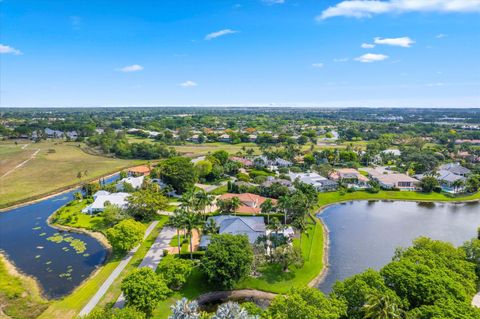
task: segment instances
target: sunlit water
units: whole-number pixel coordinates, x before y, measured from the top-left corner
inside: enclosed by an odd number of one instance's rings
[[[420,236],[426,236],[431,238],[450,242],[457,246],[476,235],[477,228],[480,224],[480,204],[476,203],[451,204],[447,203],[429,203],[374,201],[356,201],[343,204],[334,205],[327,208],[320,215],[329,230],[330,247],[329,252],[329,268],[325,280],[318,286],[322,291],[329,292],[334,282],[362,272],[370,267],[378,270],[390,261],[394,253],[396,247],[405,247],[410,245],[414,239]]]

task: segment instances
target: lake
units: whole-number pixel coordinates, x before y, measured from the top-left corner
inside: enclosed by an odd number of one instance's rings
[[[97,267],[103,264],[107,256],[107,249],[95,239],[86,234],[69,232],[63,232],[48,225],[47,220],[52,213],[73,199],[73,194],[78,190],[74,190],[31,204],[0,213],[0,250],[14,263],[18,270],[37,279],[46,297],[53,299],[59,298],[68,294],[93,272]],[[65,238],[78,239],[87,245],[85,251],[79,253],[66,242],[57,243],[46,239],[58,233],[62,234]],[[117,175],[105,179],[107,183],[115,180],[119,176]]]
[[[449,203],[429,203],[377,201],[355,201],[327,207],[319,216],[329,229],[330,248],[329,253],[329,268],[324,281],[319,286],[320,290],[329,293],[335,281],[342,280],[355,274],[361,273],[369,267],[378,270],[383,266],[390,262],[396,247],[409,247],[414,239],[423,236],[450,242],[457,246],[476,236],[477,229],[480,225],[480,204],[477,202],[457,204]]]

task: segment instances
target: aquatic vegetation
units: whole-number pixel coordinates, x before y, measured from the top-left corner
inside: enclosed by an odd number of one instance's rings
[[[46,265],[50,265],[52,262],[53,261],[48,261],[44,264]]]
[[[84,253],[86,250],[86,243],[79,239],[75,239],[74,237],[70,236],[64,236],[61,234],[57,233],[47,238],[47,240],[57,243],[60,243],[65,242],[69,244],[71,248],[72,248],[79,254]],[[62,250],[67,251],[71,250],[67,247],[63,247]]]
[[[46,235],[48,233],[45,232],[43,232],[39,234],[39,236],[43,236],[42,237]]]
[[[42,256],[40,255],[36,255],[35,258],[36,259],[40,258]]]
[[[38,230],[42,228],[39,226],[35,227],[33,227],[32,230]]]

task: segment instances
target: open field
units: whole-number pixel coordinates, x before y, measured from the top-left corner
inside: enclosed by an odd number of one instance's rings
[[[0,181],[0,208],[35,199],[54,193],[117,171],[127,167],[141,163],[141,161],[133,160],[124,160],[91,155],[84,152],[79,147],[80,143],[70,143],[58,141],[43,141],[39,143],[33,143],[22,149],[24,144],[20,143],[16,145],[12,141],[0,143],[0,160],[2,171],[11,171],[8,175],[1,174]],[[82,179],[77,178],[78,171],[83,173],[88,172]],[[26,162],[24,161],[30,158],[38,149],[39,151],[35,156]],[[22,166],[16,167],[21,162],[25,162]]]
[[[48,301],[42,298],[39,287],[33,279],[17,273],[13,266],[0,254],[0,318],[26,318],[24,319],[36,318],[48,305]]]
[[[94,276],[86,281],[71,294],[64,298],[57,301],[53,301],[47,309],[39,318],[44,319],[56,318],[63,319],[75,318],[84,306],[95,293],[120,262],[123,256],[113,256]],[[148,250],[151,246],[167,219],[165,216],[159,216],[159,222],[152,232],[142,244],[122,273],[114,282],[100,302],[100,305],[104,305],[109,302],[116,301],[120,293],[120,284],[125,275],[135,269],[144,257]]]

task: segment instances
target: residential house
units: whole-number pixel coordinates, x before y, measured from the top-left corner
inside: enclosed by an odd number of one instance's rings
[[[298,180],[303,183],[311,185],[318,191],[326,191],[335,190],[338,186],[337,182],[326,178],[314,172],[304,173],[294,173],[290,172],[289,175],[292,181]]]
[[[83,213],[92,214],[104,211],[105,207],[109,205],[114,205],[119,207],[123,209],[127,208],[128,204],[127,198],[131,195],[130,194],[121,192],[115,193],[111,193],[103,190],[99,191],[93,195],[94,202],[86,207],[82,211]]]
[[[284,179],[276,178],[272,176],[267,176],[267,177],[266,181],[261,184],[262,187],[271,187],[272,185],[276,183],[290,188],[294,186],[293,185],[292,181]]]
[[[235,194],[231,193],[227,193],[220,196],[217,200],[230,200],[235,197],[239,198],[240,204],[236,211],[237,213],[246,214],[257,214],[261,212],[261,207],[260,209],[261,204],[265,202],[268,198],[254,194],[250,193]],[[275,199],[271,199],[272,203],[276,204],[277,201]]]
[[[451,172],[451,173],[465,177],[471,173],[472,172],[468,169],[462,166],[458,163],[446,163],[448,164],[444,164],[439,167],[439,170],[443,170]]]
[[[195,134],[193,135],[186,140],[193,143],[198,143],[199,141],[199,134]]]
[[[132,188],[136,190],[141,188],[142,185],[144,180],[144,176],[143,175],[135,177],[133,176],[121,179],[118,183],[117,181],[116,187],[117,191],[124,191],[124,184],[129,184]]]
[[[252,143],[256,142],[257,138],[257,135],[250,134],[249,136],[248,134],[248,138],[249,142],[253,142]]]
[[[73,141],[77,140],[78,138],[78,133],[75,131],[67,131],[65,134],[67,138]]]
[[[328,175],[330,179],[337,182],[347,184],[347,187],[356,189],[367,188],[369,187],[369,179],[365,176],[355,169],[351,168],[340,168],[342,169],[337,169]]]
[[[480,145],[480,139],[459,139],[454,142],[457,144],[464,144],[464,143],[476,145]]]
[[[44,130],[45,134],[48,138],[63,138],[64,134],[62,131],[57,130],[53,130],[49,128],[45,128]]]
[[[231,141],[230,135],[226,134],[223,134],[218,137],[218,141],[221,142],[230,143]]]
[[[230,157],[230,160],[242,163],[244,167],[252,167],[253,165],[253,161],[250,160],[245,158],[233,156],[234,157]]]
[[[251,244],[255,243],[260,236],[265,236],[266,232],[266,228],[263,217],[246,217],[240,216],[222,215],[210,217],[208,218],[213,220],[219,229],[219,234],[246,235],[248,239]],[[211,237],[207,235],[202,237],[199,244],[199,248],[204,249],[209,245]]]
[[[405,174],[401,173],[393,173],[389,174],[379,174],[373,178],[378,181],[381,187],[387,189],[391,189],[395,188],[404,191],[412,191],[416,189],[416,185],[420,182],[418,180]]]
[[[140,176],[145,176],[150,174],[151,170],[151,168],[147,165],[142,165],[138,166],[132,167],[128,169],[128,175],[131,176],[135,177]]]
[[[255,158],[255,161],[261,163],[266,166],[270,168],[271,170],[275,170],[279,167],[288,167],[293,165],[293,163],[287,160],[280,158],[276,158],[272,160],[268,159],[266,156],[262,155]]]
[[[450,193],[455,193],[462,192],[465,188],[463,184],[466,180],[466,176],[471,173],[471,171],[457,163],[449,163],[440,166],[433,176],[438,180],[443,191]],[[420,180],[426,176],[423,174],[419,174],[414,176]]]

